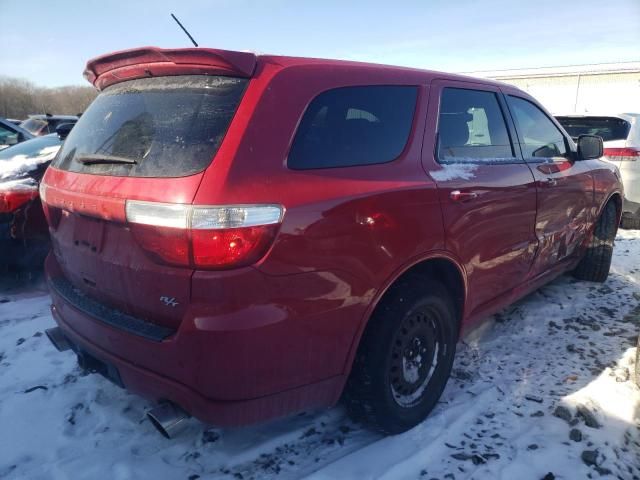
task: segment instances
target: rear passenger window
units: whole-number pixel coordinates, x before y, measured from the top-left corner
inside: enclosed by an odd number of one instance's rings
[[[527,100],[513,96],[509,96],[509,104],[513,114],[520,137],[520,143],[523,155],[525,159],[530,158],[536,159],[557,157],[566,155],[567,151],[563,134],[560,131],[542,110]]]
[[[392,161],[400,155],[406,145],[411,128],[417,97],[417,86],[362,86],[337,88],[322,93],[313,100],[305,112],[295,136],[287,162],[289,169],[313,169],[378,164]]]
[[[438,125],[438,159],[444,162],[457,161],[464,161],[511,162],[515,161],[513,150],[503,115],[496,94],[492,92],[457,88],[444,88],[442,92]]]

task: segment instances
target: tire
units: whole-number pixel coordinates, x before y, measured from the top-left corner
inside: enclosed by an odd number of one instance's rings
[[[604,282],[608,276],[612,258],[614,241],[617,230],[616,220],[617,212],[614,202],[608,202],[604,208],[596,224],[591,240],[583,257],[573,272],[574,277],[583,280],[597,282]]]
[[[344,398],[348,411],[354,420],[385,434],[396,434],[407,430],[424,420],[435,406],[444,389],[452,368],[458,333],[458,324],[455,306],[451,295],[441,284],[424,277],[410,276],[390,289],[375,310],[365,331],[359,347],[345,392]]]
[[[624,229],[640,229],[640,214],[633,215],[628,213],[624,213],[622,217],[620,226]]]

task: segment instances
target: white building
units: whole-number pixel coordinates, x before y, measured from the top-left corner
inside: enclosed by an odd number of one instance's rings
[[[474,72],[468,73],[473,76],[493,79],[514,85],[535,97],[553,114],[594,112],[603,113],[640,113],[640,62],[633,62],[522,69]]]

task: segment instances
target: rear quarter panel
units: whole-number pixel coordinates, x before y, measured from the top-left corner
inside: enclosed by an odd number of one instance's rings
[[[281,306],[290,316],[282,323],[281,336],[274,335],[274,352],[294,344],[299,354],[286,356],[290,366],[283,366],[293,378],[312,380],[308,375],[301,376],[291,370],[303,371],[312,365],[315,379],[343,373],[348,367],[349,355],[376,300],[396,275],[415,262],[444,247],[441,213],[434,182],[427,177],[420,163],[429,83],[417,72],[407,72],[406,76],[384,72],[376,68],[333,68],[329,71],[310,65],[289,67],[282,70],[271,64],[261,65],[246,94],[255,104],[252,110],[240,108],[240,120],[247,119],[241,132],[229,131],[225,146],[235,145],[226,156],[219,155],[206,172],[194,202],[205,204],[256,203],[280,203],[287,209],[279,234],[269,253],[254,268],[273,279],[285,291],[295,289],[297,299]],[[339,86],[376,85],[418,85],[419,91],[412,129],[405,149],[395,161],[378,165],[297,171],[287,169],[286,160],[298,124],[308,104],[322,92]],[[317,365],[308,358],[311,350],[317,358],[324,358],[323,365]],[[272,298],[291,297],[287,293]]]
[[[434,184],[421,169],[420,156],[426,113],[428,90],[423,77],[409,70],[405,77],[371,68],[336,67],[329,70],[312,65],[296,66],[274,71],[274,67],[268,64],[259,67],[260,72],[247,91],[247,98],[255,98],[255,110],[247,113],[247,122],[234,150],[225,158],[218,157],[206,173],[193,203],[211,204],[228,203],[281,203],[286,210],[280,233],[272,249],[257,268],[270,275],[282,275],[325,270],[345,270],[371,284],[378,284],[407,259],[442,246],[442,221]],[[307,106],[314,97],[326,90],[345,86],[378,84],[418,85],[420,90],[409,141],[399,158],[389,163],[369,166],[296,171],[287,169],[286,159],[298,124]]]

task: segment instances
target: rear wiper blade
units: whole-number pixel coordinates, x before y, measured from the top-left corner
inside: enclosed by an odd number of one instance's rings
[[[90,154],[88,155],[84,155],[77,158],[76,157],[76,161],[85,165],[104,164],[137,164],[138,162],[134,159],[129,158],[125,157],[115,156],[103,154]]]

